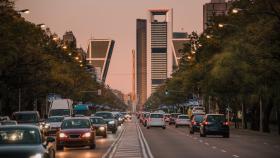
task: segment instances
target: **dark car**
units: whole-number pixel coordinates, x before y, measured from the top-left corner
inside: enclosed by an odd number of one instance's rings
[[[203,114],[195,114],[197,115],[192,115],[191,118],[190,130],[190,134],[194,134],[194,132],[199,132],[200,130],[200,126],[203,120],[205,115]]]
[[[226,138],[229,138],[230,134],[229,127],[229,125],[223,114],[206,114],[204,118],[202,123],[201,124],[200,131],[200,135],[201,137],[205,137],[207,135],[221,135]]]
[[[101,117],[90,117],[90,120],[92,124],[92,126],[96,131],[96,135],[99,136],[103,136],[103,138],[106,138],[107,136],[107,124],[105,120]]]
[[[175,124],[176,120],[179,114],[180,116],[180,113],[179,113],[172,113],[170,114],[169,125],[174,124]]]
[[[97,112],[94,116],[102,117],[106,122],[107,123],[107,127],[108,131],[112,131],[113,134],[116,133],[118,126],[118,122],[115,118],[112,112],[104,111],[99,111],[101,112]]]
[[[12,116],[13,120],[17,121],[18,124],[28,124],[35,125],[39,126],[40,116],[38,112],[39,111],[22,111],[18,112],[14,112]]]
[[[55,158],[55,151],[53,141],[54,143],[55,139],[50,137],[48,137],[45,141],[44,139],[40,132],[40,130],[38,127],[31,125],[8,125],[6,126],[1,126],[0,129],[0,157],[3,158],[40,158],[38,157],[47,158]]]
[[[57,150],[63,150],[65,146],[66,147],[77,147],[88,146],[92,149],[95,149],[96,145],[95,138],[95,133],[91,126],[91,122],[88,118],[84,117],[79,118],[75,117],[76,118],[72,118],[66,119],[62,122],[60,130],[57,132],[56,139],[56,146]]]
[[[13,120],[4,120],[6,121],[2,121],[1,120],[0,125],[17,125],[17,122]]]

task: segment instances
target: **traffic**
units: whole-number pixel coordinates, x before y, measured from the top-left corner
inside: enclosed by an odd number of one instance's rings
[[[124,122],[131,119],[131,115],[129,112],[113,111],[91,110],[88,105],[80,104],[73,105],[73,101],[70,99],[58,99],[51,102],[47,118],[40,117],[39,111],[24,111],[14,112],[11,117],[7,116],[1,116],[0,125],[0,157],[7,157],[11,158],[15,157],[28,158],[55,158],[58,151],[65,151],[65,148],[81,148],[86,147],[86,150],[94,150],[97,146],[97,140],[103,139],[107,139],[108,134],[116,134]]]

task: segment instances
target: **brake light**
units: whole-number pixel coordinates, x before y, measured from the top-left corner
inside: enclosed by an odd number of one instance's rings
[[[208,122],[204,122],[204,125],[208,125],[209,123]]]
[[[191,122],[193,126],[194,125],[197,123],[194,121]]]
[[[229,122],[225,122],[222,124],[228,126],[229,124]]]

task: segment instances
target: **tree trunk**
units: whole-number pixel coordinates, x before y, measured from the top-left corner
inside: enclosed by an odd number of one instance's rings
[[[247,129],[247,119],[246,106],[243,101],[242,103],[242,127],[243,129]]]
[[[277,117],[278,131],[279,136],[280,134],[280,106],[278,104],[277,109]]]
[[[266,107],[264,112],[263,123],[263,132],[270,133],[269,122],[270,124],[270,119],[271,111],[273,107],[273,103],[272,105],[271,100],[268,105]]]

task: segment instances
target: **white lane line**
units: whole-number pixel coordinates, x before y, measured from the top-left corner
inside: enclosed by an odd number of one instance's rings
[[[267,145],[269,144],[265,142],[262,144]]]
[[[203,143],[203,140],[199,140],[200,143]]]
[[[212,149],[216,149],[217,147],[216,146],[212,146]]]
[[[232,157],[236,158],[240,157],[237,155],[232,155]]]
[[[195,137],[192,139],[196,139],[195,140],[199,138]]]
[[[148,153],[148,157],[150,158],[154,158],[153,154],[152,154],[149,146],[145,138],[141,129],[137,123],[138,131],[139,129],[140,133],[141,137],[143,142],[144,142],[145,147],[148,151],[147,150]]]
[[[221,152],[225,153],[226,151],[222,149]]]
[[[208,146],[209,146],[209,143],[205,142],[207,143],[203,143]]]

